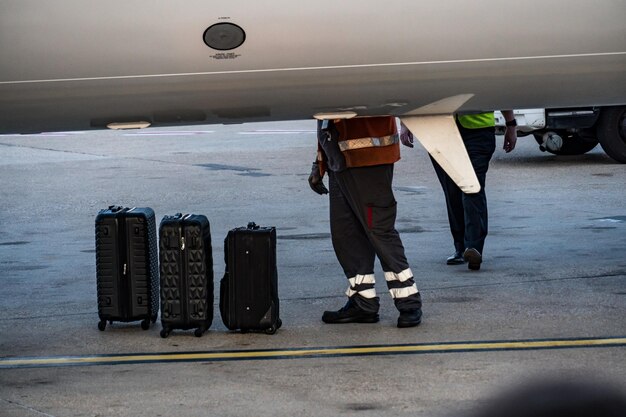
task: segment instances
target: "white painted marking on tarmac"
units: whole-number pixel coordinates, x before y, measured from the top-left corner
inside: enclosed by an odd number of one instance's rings
[[[28,137],[57,137],[76,136],[88,133],[84,131],[65,131],[63,132],[46,132],[26,134],[6,134],[0,135],[0,137],[9,137],[13,138]]]
[[[189,136],[215,133],[215,130],[202,130],[198,131],[165,131],[143,132],[129,133],[125,133],[124,136],[141,136],[139,137],[148,136]]]
[[[246,135],[253,135],[284,134],[312,134],[316,133],[316,130],[284,130],[280,129],[272,130],[266,130],[260,129],[262,130],[241,131],[237,134]]]
[[[2,399],[0,399],[3,402],[17,407],[28,411],[35,414],[48,417],[55,417],[55,416],[33,408],[29,406],[13,401]]]
[[[43,132],[39,134],[42,136],[65,136],[82,135],[88,133],[85,131],[63,131],[59,132]]]

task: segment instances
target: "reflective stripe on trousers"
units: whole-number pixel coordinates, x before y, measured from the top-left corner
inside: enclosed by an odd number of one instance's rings
[[[374,274],[368,274],[364,275],[358,274],[356,276],[348,279],[349,283],[349,286],[346,292],[347,297],[351,297],[357,294],[368,299],[372,299],[376,297],[376,292],[374,288],[375,280]]]
[[[389,272],[385,272],[385,278],[391,295],[394,300],[408,297],[419,292],[413,278],[413,274],[410,268],[407,269],[399,273]]]
[[[413,278],[412,271],[408,268],[400,273],[389,272],[385,272],[385,278],[391,295],[394,300],[408,297],[419,292]],[[368,274],[364,275],[358,274],[356,276],[348,279],[349,283],[349,287],[346,291],[346,296],[351,297],[357,294],[368,299],[372,299],[376,297],[376,291],[374,287],[375,281],[375,274]]]

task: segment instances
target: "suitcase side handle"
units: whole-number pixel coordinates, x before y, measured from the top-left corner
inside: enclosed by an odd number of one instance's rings
[[[260,228],[255,222],[249,222],[247,226],[247,229],[254,230],[256,230]]]

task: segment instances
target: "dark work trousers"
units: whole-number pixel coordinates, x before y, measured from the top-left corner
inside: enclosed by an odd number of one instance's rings
[[[408,264],[399,234],[395,228],[396,210],[396,203],[392,190],[393,164],[368,167],[348,168],[339,172],[329,171],[330,217],[332,242],[337,257],[349,281],[349,287],[346,293],[361,309],[370,312],[377,312],[379,307],[379,299],[376,295],[374,287],[374,270],[375,256],[379,258],[389,290],[396,306],[400,310],[421,308],[421,299]]]
[[[488,233],[488,214],[485,187],[485,182],[490,160],[495,150],[495,128],[465,129],[459,125],[459,130],[481,187],[480,192],[473,194],[465,194],[460,189],[435,160],[431,159],[445,195],[450,229],[453,237],[455,250],[462,253],[467,248],[476,248],[482,255],[485,239]]]

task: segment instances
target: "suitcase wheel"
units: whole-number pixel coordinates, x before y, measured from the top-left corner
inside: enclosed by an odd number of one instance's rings
[[[282,320],[280,319],[278,319],[276,323],[276,324],[265,330],[265,333],[269,335],[275,334],[278,329],[282,326]]]
[[[150,320],[148,319],[141,321],[141,328],[144,330],[148,330],[150,326]]]
[[[100,331],[104,331],[106,327],[106,320],[100,320],[98,324],[98,328]]]
[[[197,337],[202,337],[203,334],[205,330],[202,328],[197,328],[196,330],[195,328],[194,335]]]
[[[160,333],[160,336],[163,338],[167,338],[170,332],[168,329],[164,328],[163,328]]]

